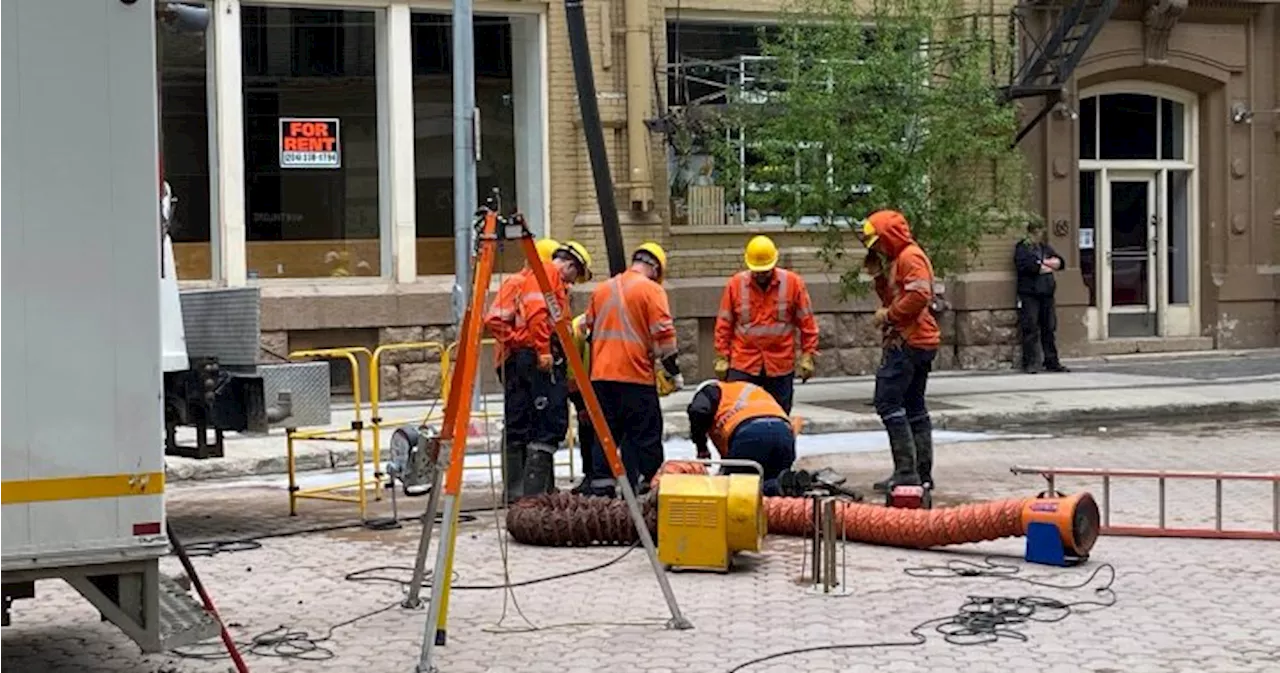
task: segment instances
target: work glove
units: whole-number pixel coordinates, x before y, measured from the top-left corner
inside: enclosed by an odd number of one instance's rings
[[[544,372],[549,371],[553,368],[554,360],[552,354],[538,354],[538,361],[537,365],[539,370]]]
[[[723,356],[717,356],[717,357],[714,363],[714,373],[717,379],[723,381],[727,380],[729,366],[729,362],[727,358]]]
[[[797,373],[802,382],[806,382],[812,377],[815,372],[815,364],[812,354],[806,353],[800,357],[797,367]]]
[[[873,324],[877,327],[884,327],[887,321],[888,309],[887,307],[882,307],[877,309],[873,317]]]
[[[681,390],[684,388],[684,380],[682,374],[677,374],[672,380],[673,392]]]
[[[663,398],[675,391],[674,381],[666,374],[665,370],[659,368],[655,373],[655,383],[658,395]]]

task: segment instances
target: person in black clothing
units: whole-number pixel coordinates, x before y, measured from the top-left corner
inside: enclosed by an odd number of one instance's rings
[[[1036,373],[1042,363],[1045,370],[1053,372],[1069,371],[1060,363],[1055,341],[1056,315],[1054,296],[1056,288],[1055,273],[1064,268],[1063,258],[1048,244],[1044,223],[1034,221],[1027,224],[1027,235],[1015,245],[1014,260],[1017,276],[1017,291],[1021,337],[1021,369],[1027,373]],[[1042,353],[1042,360],[1037,361],[1037,341]]]

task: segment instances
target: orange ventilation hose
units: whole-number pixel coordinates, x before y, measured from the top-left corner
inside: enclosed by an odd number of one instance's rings
[[[923,548],[984,541],[1023,534],[1022,512],[1027,499],[1011,499],[937,509],[902,509],[859,503],[838,504],[836,511],[837,526],[842,526],[848,540],[888,546]],[[764,502],[770,534],[805,536],[811,534],[813,527],[813,499],[797,497],[766,497]]]
[[[1064,499],[1018,498],[929,510],[893,508],[859,503],[839,503],[836,510],[837,523],[850,541],[909,548],[924,548],[977,542],[1024,535],[1030,521],[1050,521],[1063,533],[1065,543],[1074,553],[1087,554],[1097,537],[1098,509],[1090,494],[1084,493]],[[562,493],[522,498],[508,510],[507,527],[513,538],[520,543],[541,546],[585,546],[599,544],[629,544],[637,538],[622,501]],[[763,498],[769,534],[807,537],[813,530],[813,499],[800,497],[767,497]],[[653,481],[655,489],[662,474],[706,474],[705,464],[674,461],[665,464]],[[642,504],[649,531],[656,536],[657,520],[655,498],[649,497]]]

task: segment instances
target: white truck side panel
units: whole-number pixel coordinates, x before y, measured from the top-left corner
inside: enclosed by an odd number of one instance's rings
[[[2,396],[2,471],[6,502],[13,493],[32,491],[30,481],[109,475],[163,473],[160,331],[155,22],[154,0],[3,0],[2,5],[3,130],[2,255]],[[3,504],[3,569],[59,565],[78,559],[98,562],[165,552],[164,535],[134,536],[133,524],[163,522],[163,495],[75,499],[74,492],[56,500]],[[36,490],[56,491],[57,482],[42,482]]]

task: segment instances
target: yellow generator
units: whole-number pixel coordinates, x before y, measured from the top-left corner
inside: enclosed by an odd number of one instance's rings
[[[759,551],[767,528],[761,492],[762,479],[760,474],[711,475],[707,474],[663,474],[658,487],[658,554],[660,562],[669,569],[701,569],[727,572],[731,567],[734,553],[740,551]],[[697,462],[748,466],[762,472],[761,466],[753,461],[735,460]]]

